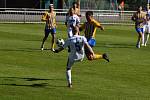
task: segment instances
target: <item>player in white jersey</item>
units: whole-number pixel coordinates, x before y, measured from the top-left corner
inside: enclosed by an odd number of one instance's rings
[[[74,27],[76,28],[73,28],[73,31],[74,35],[70,38],[68,38],[65,42],[64,46],[59,48],[54,51],[56,53],[57,53],[63,50],[63,49],[68,47],[68,46],[70,47],[70,51],[67,63],[66,72],[67,79],[68,85],[68,87],[72,88],[70,87],[72,87],[71,74],[71,68],[74,63],[78,61],[82,61],[84,57],[84,47],[88,48],[89,54],[89,56],[90,60],[101,59],[100,55],[101,56],[100,54],[98,59],[96,56],[99,56],[96,54],[94,54],[94,52],[88,43],[86,38],[83,36],[81,36],[77,33],[79,32],[79,28],[78,27]],[[105,53],[104,55],[103,53],[102,58],[108,61],[109,63],[109,59],[107,55]]]
[[[142,42],[142,46],[147,46],[148,38],[149,40],[150,28],[150,15],[147,13],[144,27],[143,28],[144,33],[142,37],[143,37]]]
[[[65,22],[67,27],[68,37],[69,38],[71,38],[73,36],[72,27],[78,26],[79,28],[80,18],[74,13],[73,9],[70,9],[69,13],[66,17],[66,22]]]

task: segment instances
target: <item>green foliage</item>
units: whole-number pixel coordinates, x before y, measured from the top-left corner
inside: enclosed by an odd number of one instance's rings
[[[65,74],[65,69],[67,58],[67,50],[62,51],[58,54],[54,54],[49,50],[40,51],[40,46],[44,33],[44,24],[0,24],[0,93],[0,100],[149,100],[150,98],[150,61],[149,63],[150,57],[150,43],[145,47],[138,49],[135,46],[137,38],[137,34],[135,31],[134,26],[105,26],[105,31],[97,30],[96,39],[97,43],[93,50],[97,53],[103,53],[105,52],[109,54],[111,62],[109,63],[103,60],[89,61],[85,59],[83,62],[77,63],[73,66],[72,73],[73,88],[71,89],[66,87],[67,84]],[[57,32],[57,37],[61,37],[66,38],[66,30],[64,25],[58,25]],[[50,42],[50,36],[46,43],[45,48],[49,48]]]

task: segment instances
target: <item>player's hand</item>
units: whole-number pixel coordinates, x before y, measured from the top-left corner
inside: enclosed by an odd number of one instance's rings
[[[100,27],[102,28],[100,29],[104,31],[104,27]]]

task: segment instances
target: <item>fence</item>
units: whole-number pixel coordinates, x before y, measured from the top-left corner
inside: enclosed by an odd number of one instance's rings
[[[47,12],[47,9],[32,9],[24,8],[20,9],[14,8],[0,8],[0,23],[44,23],[42,22],[41,21],[41,17],[46,10]],[[109,10],[90,10],[94,12],[94,15],[95,19],[99,20],[102,24],[112,24],[127,25],[131,25],[135,24],[131,21],[131,16],[133,15],[134,11],[124,11],[124,12]],[[64,22],[65,20],[65,16],[68,10],[66,9],[55,9],[57,17],[56,15],[56,18],[57,22]],[[88,10],[81,10],[81,16],[82,14],[81,21],[82,22],[86,20],[85,17],[85,12]]]

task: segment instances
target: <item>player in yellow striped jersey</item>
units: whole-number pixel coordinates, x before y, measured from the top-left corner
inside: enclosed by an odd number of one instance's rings
[[[56,30],[56,12],[55,14],[53,4],[50,4],[49,9],[49,11],[44,13],[44,16],[43,14],[41,20],[46,22],[45,29],[45,35],[42,42],[41,46],[41,50],[44,50],[44,43],[47,39],[49,35],[50,32],[52,37],[51,44],[51,50],[54,51],[55,44]]]
[[[143,27],[146,17],[146,13],[142,11],[142,6],[140,6],[137,11],[137,12],[134,13],[132,17],[132,19],[135,23],[135,28],[138,34],[138,38],[136,46],[138,48],[140,48],[140,44],[142,40],[142,34],[144,34],[143,31]]]
[[[84,33],[85,37],[86,37],[88,42],[91,47],[95,46],[96,41],[95,40],[96,32],[97,28],[101,28],[99,29],[104,30],[104,27],[99,23],[101,22],[96,21],[93,17],[93,12],[91,11],[87,11],[86,14],[86,18],[87,22],[86,22],[82,25],[80,27],[80,31],[84,29],[85,30]]]

